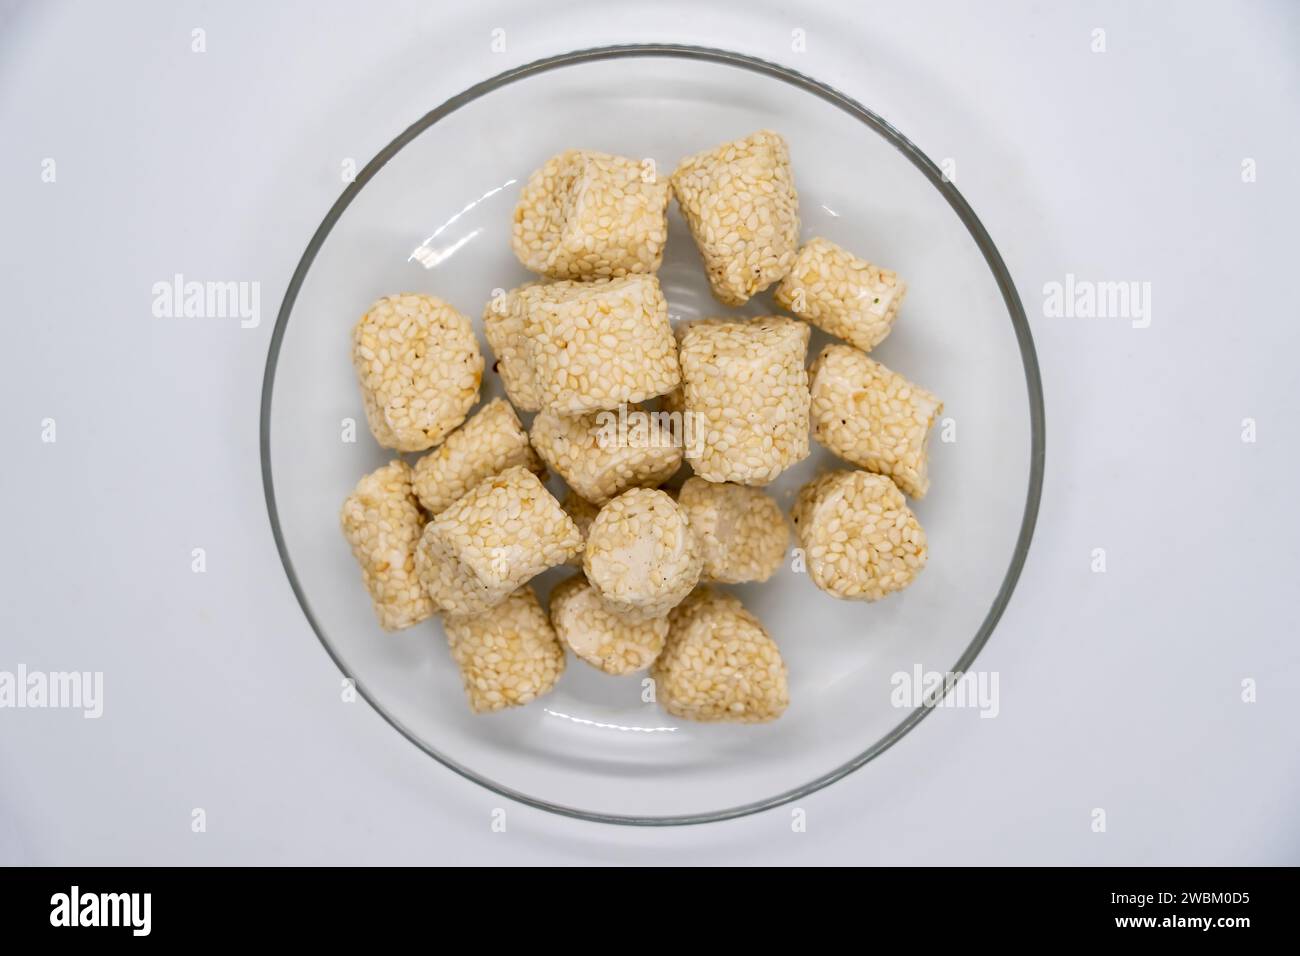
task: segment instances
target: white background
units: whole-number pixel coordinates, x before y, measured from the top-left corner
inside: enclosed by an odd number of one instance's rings
[[[0,273],[7,353],[2,384],[4,547],[0,557],[0,669],[103,670],[105,715],[95,722],[70,711],[0,710],[0,863],[1300,863],[1300,621],[1297,592],[1297,254],[1300,7],[1287,3],[786,4],[763,0],[653,3],[284,3],[0,4]],[[1041,520],[1021,585],[978,666],[1000,673],[1001,716],[941,710],[865,770],[801,802],[808,831],[792,832],[790,807],[723,824],[658,832],[589,825],[507,803],[444,769],[412,747],[364,704],[340,702],[339,675],[302,618],[275,553],[264,506],[258,459],[258,396],[273,317],[302,248],[339,192],[344,159],[362,164],[412,121],[459,89],[513,65],[580,46],[651,39],[721,46],[780,61],[842,89],[889,119],[931,156],[956,160],[957,182],[1004,254],[1030,314],[1047,389],[1048,465]],[[151,286],[174,275],[261,282],[261,324],[154,319]],[[1043,317],[1043,284],[1066,277],[1152,283],[1152,323]],[[191,573],[193,548],[206,549],[207,573]],[[506,833],[491,832],[492,809],[507,809]],[[194,807],[207,811],[207,832],[190,831]],[[57,421],[57,443],[41,442],[44,418]],[[1242,419],[1256,419],[1257,442],[1242,442]],[[494,27],[506,30],[506,52],[490,51]],[[1093,549],[1105,548],[1107,572],[1092,573]],[[193,29],[206,30],[206,53],[191,52]],[[807,52],[791,50],[792,30],[806,30]],[[1256,160],[1257,182],[1242,182],[1244,159]],[[42,160],[55,159],[56,182],[42,182]],[[1258,701],[1242,702],[1244,679],[1256,681]],[[1093,832],[1093,809],[1106,810],[1106,833]]]

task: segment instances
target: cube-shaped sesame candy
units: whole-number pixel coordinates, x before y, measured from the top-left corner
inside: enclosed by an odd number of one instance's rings
[[[437,444],[462,423],[478,397],[484,364],[470,320],[444,301],[428,295],[404,294],[385,297],[374,303],[353,329],[353,358],[369,426],[380,446],[406,452],[423,451]]]
[[[520,466],[540,475],[545,471],[516,415],[507,400],[497,398],[487,403],[438,447],[419,459],[414,467],[413,486],[422,506],[430,515],[438,514],[482,481],[511,467]]]
[[[728,305],[740,305],[785,276],[795,260],[799,236],[798,199],[792,176],[787,145],[781,135],[765,130],[684,159],[672,175],[672,187],[703,260],[714,297]]]
[[[416,549],[415,566],[417,578],[437,610],[451,614],[462,615],[484,611],[502,602],[510,593],[508,588],[484,584],[459,560],[444,536],[440,534],[434,522],[430,520],[425,526]]]
[[[578,290],[589,290],[609,283],[609,279],[597,279],[587,283],[564,280],[553,282],[528,282],[507,292],[499,290],[485,307],[483,314],[485,336],[496,357],[493,368],[501,377],[509,399],[516,408],[529,413],[537,412],[542,406],[528,344],[527,312],[529,307],[535,308],[540,301],[559,301]]]
[[[533,446],[548,467],[563,477],[566,483],[585,500],[601,506],[631,487],[656,487],[678,470],[684,454],[675,436],[661,425],[661,419],[643,409],[634,407],[622,413],[607,411],[577,416],[563,416],[545,410],[535,417],[530,434]]]
[[[553,157],[527,181],[515,210],[511,246],[526,268],[550,278],[584,280],[655,272],[659,267],[667,234],[666,210],[670,189],[668,181],[657,176],[653,162],[584,150],[569,150]]]
[[[908,586],[925,565],[928,553],[925,534],[900,491],[888,477],[861,471],[837,470],[825,474],[805,485],[798,493],[792,515],[809,574],[816,586],[839,599],[874,601]]]
[[[341,508],[342,531],[361,569],[363,581],[370,595],[379,624],[387,631],[408,627],[431,616],[435,608],[416,575],[415,554],[424,521],[412,489],[410,465],[399,459],[363,477]]]
[[[702,580],[732,583],[767,580],[780,566],[787,550],[789,539],[789,525],[777,501],[760,489],[729,483],[715,483],[693,476],[685,482],[677,496],[678,505],[685,513],[701,547],[703,558]]]
[[[437,516],[432,521],[451,546],[458,559],[481,581],[492,587],[504,586],[513,590],[547,569],[562,564],[582,547],[580,532],[557,501],[532,472],[522,467],[513,467],[483,481]]]
[[[529,283],[493,297],[484,309],[483,318],[485,336],[496,358],[493,368],[500,375],[507,394],[514,406],[525,412],[535,412],[541,407],[536,392],[534,376],[525,341],[525,317],[520,293],[538,284]]]
[[[648,668],[663,648],[668,632],[668,620],[666,616],[644,620],[633,620],[610,609],[582,574],[578,574],[558,585],[552,592],[550,600],[551,622],[560,641],[586,663],[606,673],[617,675],[629,674]]]
[[[459,667],[470,708],[478,714],[526,704],[550,691],[565,669],[565,654],[532,587],[523,587],[510,594],[499,604],[484,612],[460,616],[448,615],[443,622],[452,656]]]
[[[612,610],[637,621],[662,616],[687,596],[698,581],[702,566],[702,555],[686,516],[667,493],[650,489],[631,489],[602,507],[588,532],[583,565],[588,580]]]
[[[659,702],[674,716],[697,721],[719,721],[754,723],[774,720],[786,711],[789,701],[787,670],[778,648],[755,616],[746,610],[737,597],[702,586],[669,614],[669,635],[666,646],[652,667]]]
[[[452,614],[470,613],[498,604],[520,586],[547,569],[563,564],[582,549],[582,537],[576,526],[534,474],[523,467],[513,467],[480,483],[433,519],[425,529],[417,556],[420,577],[437,607]]]
[[[932,426],[944,405],[936,396],[850,346],[827,345],[812,366],[811,417],[814,438],[840,458],[873,472],[890,476],[904,492],[920,500],[929,488],[927,443]]]
[[[809,241],[800,251],[789,274],[782,280],[774,295],[779,305],[831,335],[842,339],[864,351],[869,351],[885,339],[891,330],[907,288],[895,272],[880,268],[855,256],[826,239],[816,238]]]
[[[710,481],[762,486],[808,455],[809,403],[808,377],[805,364],[809,332],[807,324],[783,317],[773,316],[744,320],[712,320],[693,323],[683,335],[680,352],[685,413],[693,417],[695,431],[703,436],[699,455],[687,458],[697,475]]]
[[[657,277],[640,275],[592,283],[562,283],[525,289],[519,294],[525,313],[525,342],[539,404],[559,414],[576,415],[640,402],[671,390],[680,382],[676,345],[662,292]]]

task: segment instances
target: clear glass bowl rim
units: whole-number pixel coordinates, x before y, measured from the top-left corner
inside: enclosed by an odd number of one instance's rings
[[[520,80],[565,67],[603,60],[644,57],[674,58],[715,63],[772,77],[819,97],[873,129],[904,155],[940,192],[973,237],[997,283],[1015,331],[1024,369],[1030,409],[1031,440],[1030,475],[1019,535],[1003,581],[979,629],[950,672],[958,675],[968,670],[991,635],[1010,600],[1026,559],[1038,515],[1045,464],[1045,419],[1041,377],[1031,331],[1015,285],[997,248],[970,206],[932,160],[891,124],[847,95],[790,68],[744,54],[721,49],[668,43],[601,46],[555,55],[504,71],[455,95],[417,120],[376,155],[344,190],[313,235],[290,280],[272,332],[264,374],[260,408],[260,455],[263,486],[271,529],[288,581],[313,631],[342,674],[355,677],[326,636],[314,614],[293,566],[279,520],[272,475],[270,437],[272,396],[277,363],[286,327],[300,288],[324,240],[357,194],[392,157],[414,138],[452,112],[497,89]],[[677,826],[722,821],[768,810],[807,796],[847,776],[889,748],[915,727],[950,689],[909,712],[893,729],[856,757],[805,784],[758,800],[717,811],[666,816],[624,815],[589,811],[539,799],[484,777],[439,753],[398,720],[357,680],[356,691],[383,718],[415,746],[457,774],[511,800],[552,813],[592,822],[637,826]]]

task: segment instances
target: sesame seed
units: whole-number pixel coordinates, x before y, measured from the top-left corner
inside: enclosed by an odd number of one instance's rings
[[[381,627],[390,631],[408,627],[432,616],[435,608],[415,572],[415,553],[424,521],[413,492],[410,466],[402,460],[395,460],[362,478],[344,503],[341,514],[342,531],[361,569],[363,582],[369,593]]]
[[[755,616],[733,595],[703,587],[695,591],[669,614],[669,636],[664,649],[652,667],[658,699],[670,714],[690,720],[753,723],[775,720],[789,707],[788,671],[777,647]]]
[[[544,475],[544,467],[534,451],[513,408],[504,399],[494,399],[486,404],[438,447],[419,459],[413,469],[413,487],[422,507],[430,514],[437,515],[483,480],[515,466],[522,466],[539,475]]]
[[[825,238],[813,238],[800,250],[789,273],[775,290],[774,297],[777,304],[833,336],[841,338],[867,353],[890,334],[908,287],[893,271],[880,268],[853,255]]]
[[[805,552],[809,575],[818,587],[839,599],[874,601],[909,585],[926,563],[927,549],[924,532],[906,503],[906,499],[890,478],[863,471],[839,470],[826,473],[803,486],[798,493],[792,514],[801,546]]]
[[[786,142],[778,133],[765,130],[684,159],[671,176],[673,192],[703,258],[714,297],[726,305],[740,305],[785,276],[794,263],[799,237],[798,197],[794,185]],[[766,224],[761,231],[756,228],[760,222]]]
[[[715,483],[693,476],[684,483],[677,497],[678,505],[686,514],[692,529],[700,543],[704,561],[702,579],[724,583],[766,581],[780,567],[788,547],[789,530],[784,514],[775,499],[759,489],[728,483]]]
[[[644,181],[642,161],[586,150],[570,150],[552,157],[528,179],[514,213],[512,248],[525,267],[548,278],[584,280],[650,273],[659,269],[667,236],[666,210],[670,189],[667,180]]]
[[[869,471],[890,476],[905,493],[919,500],[926,494],[929,484],[927,460],[928,438],[935,419],[942,413],[943,404],[937,397],[849,345],[828,345],[809,368],[812,378],[810,414],[814,438],[837,456]]]
[[[669,627],[667,616],[638,621],[612,610],[581,573],[559,584],[552,592],[550,602],[552,624],[561,642],[585,662],[606,673],[624,675],[647,669],[664,647]]]
[[[700,578],[703,558],[686,516],[669,495],[659,490],[634,488],[613,499],[599,511],[588,532],[583,565],[588,580],[611,609],[635,621],[662,616],[686,597]]]
[[[566,667],[564,652],[532,587],[523,587],[510,594],[497,606],[484,612],[460,616],[447,615],[443,622],[452,656],[459,667],[470,707],[476,713],[490,712],[525,704],[551,691]]]
[[[709,481],[762,486],[808,455],[809,403],[808,376],[804,365],[809,335],[808,325],[785,317],[774,316],[745,320],[716,319],[693,322],[683,331],[679,351],[683,382],[681,402],[700,424],[703,433],[702,454],[688,460],[696,474]]]
[[[353,330],[353,357],[369,426],[380,446],[406,452],[423,451],[436,445],[461,424],[478,397],[484,364],[470,320],[444,301],[428,295],[404,294],[382,298],[372,305]]]

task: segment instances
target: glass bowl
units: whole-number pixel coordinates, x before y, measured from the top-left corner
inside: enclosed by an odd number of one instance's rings
[[[849,774],[898,741],[928,713],[927,703],[899,699],[895,674],[966,672],[989,637],[1011,594],[1030,543],[1041,487],[1044,445],[1041,385],[1028,325],[1010,275],[973,211],[931,161],[889,124],[848,97],[786,68],[730,52],[669,44],[590,49],[539,61],[484,81],[431,111],[394,140],[346,188],[308,244],[279,312],[268,355],[261,410],[262,470],[272,529],[290,584],[321,643],[363,697],[401,734],[442,764],[498,794],[556,813],[604,822],[646,825],[689,824],[740,816],[794,800]],[[821,235],[898,272],[911,287],[895,330],[872,355],[940,395],[947,405],[931,443],[931,493],[913,506],[930,539],[930,563],[911,588],[874,604],[834,601],[788,562],[769,583],[734,588],[765,624],[788,662],[791,705],[781,720],[758,726],[696,724],[672,718],[646,697],[645,676],[608,677],[572,657],[556,690],[524,708],[486,716],[471,715],[438,621],[388,635],[379,629],[338,522],[339,507],[359,477],[390,459],[367,431],[350,359],[350,329],[374,298],[399,291],[434,293],[476,320],[494,293],[530,278],[509,250],[511,215],[522,181],[550,155],[577,146],[654,160],[665,176],[683,156],[765,127],[780,131],[790,146],[805,239]],[[662,281],[674,319],[726,313],[708,294],[700,258],[673,203]],[[799,485],[836,459],[815,446],[812,455],[768,489],[788,508]],[[487,345],[484,399],[503,393]],[[768,291],[739,312],[776,312]],[[535,581],[542,596],[570,570],[559,569]],[[827,340],[815,331],[809,360]]]

